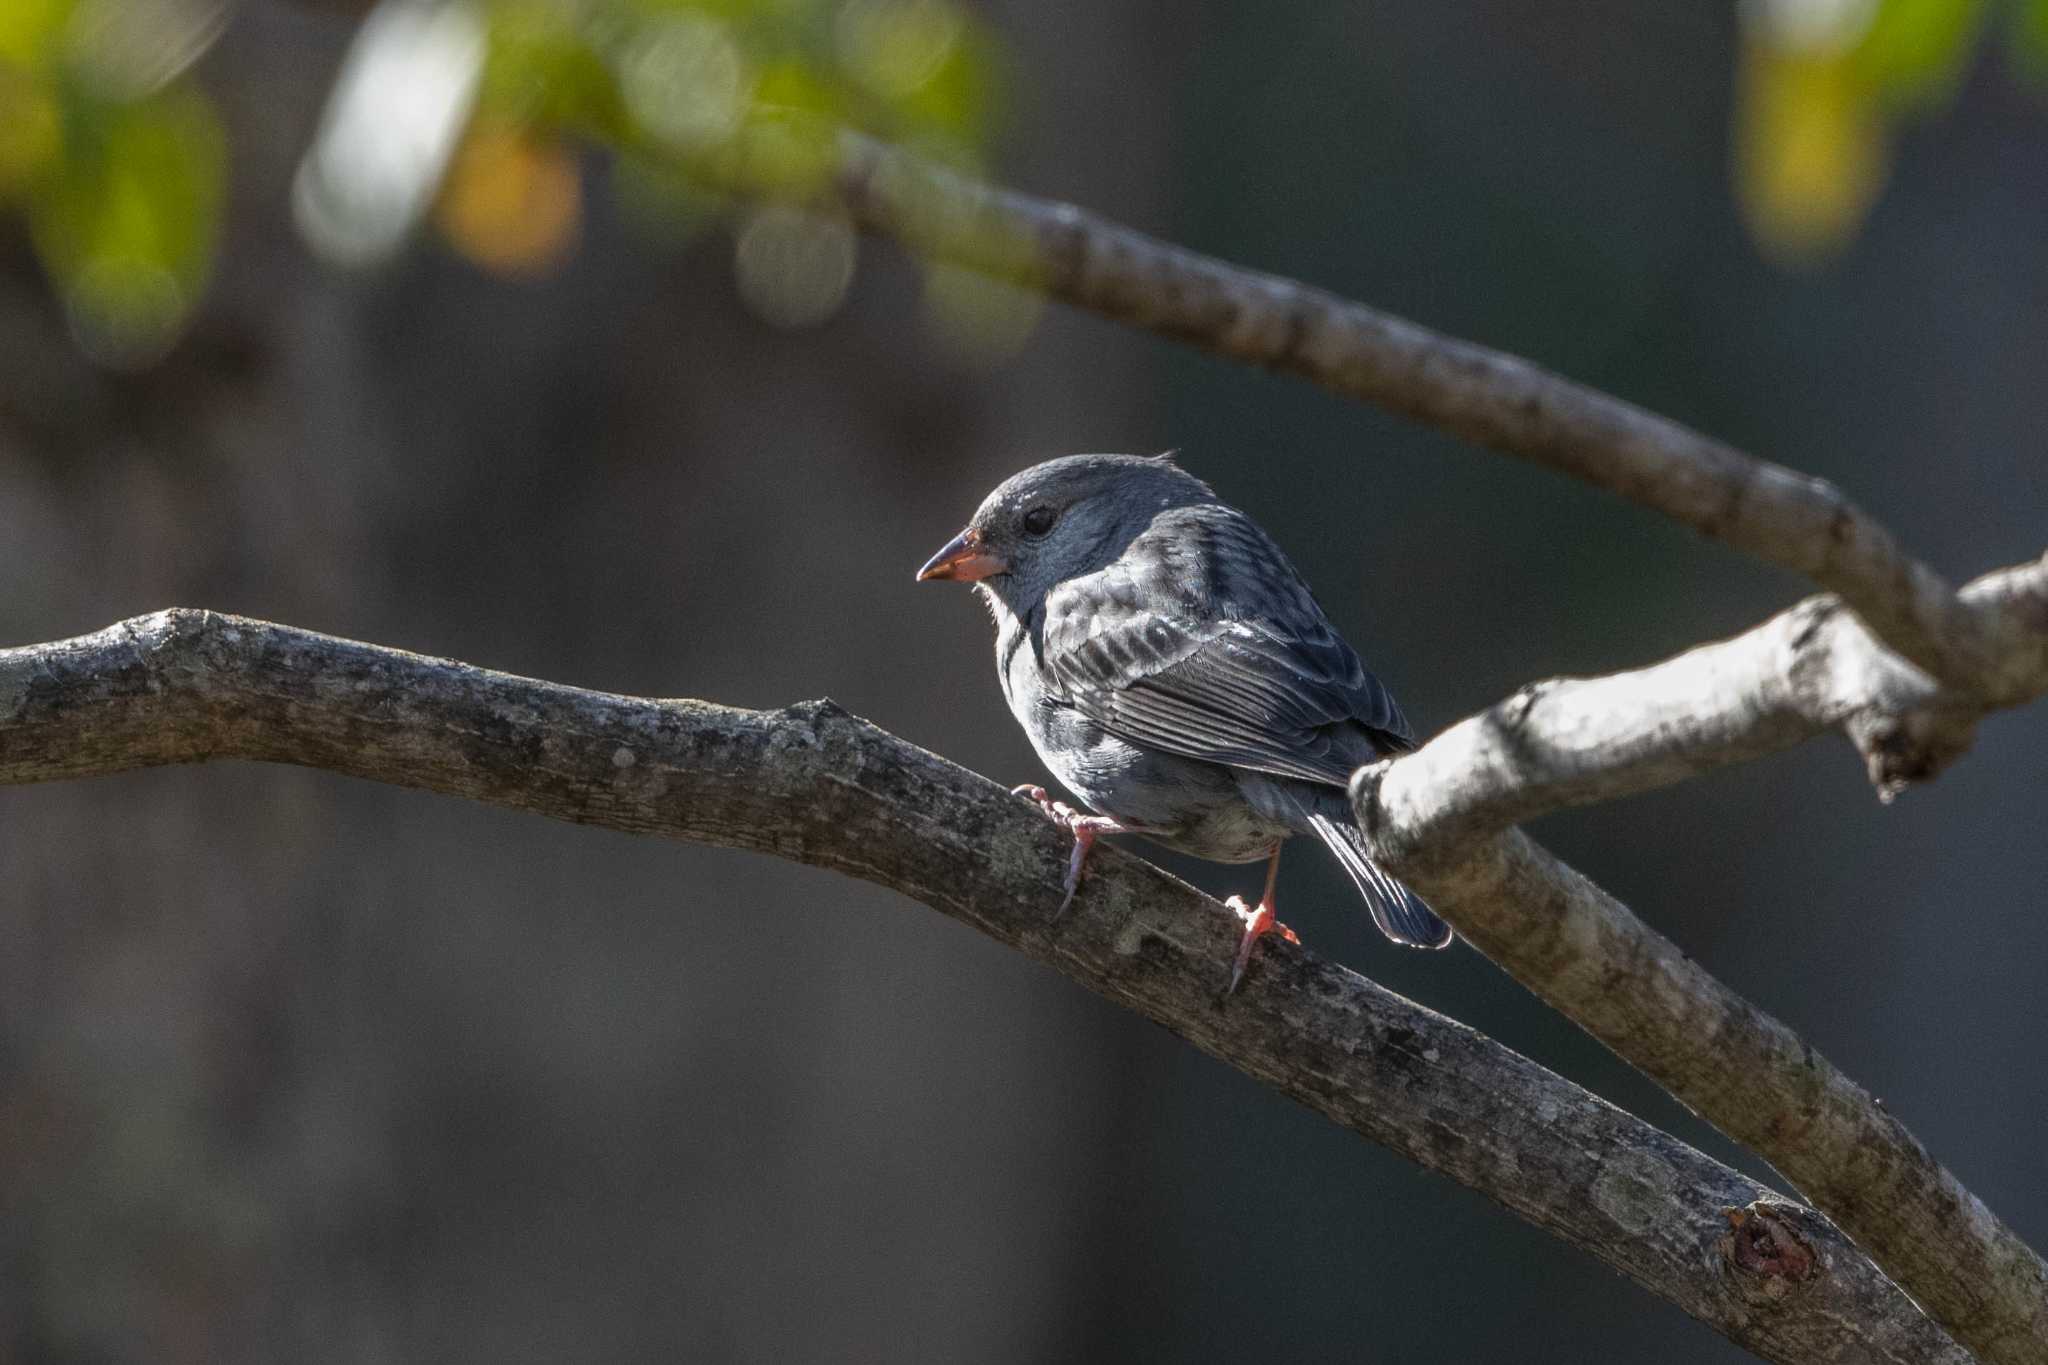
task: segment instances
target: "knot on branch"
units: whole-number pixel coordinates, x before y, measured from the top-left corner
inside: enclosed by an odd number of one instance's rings
[[[875,728],[827,696],[793,703],[768,714],[772,720],[767,729],[769,747],[786,755],[807,754],[805,761],[815,761],[849,776],[865,770],[867,742]]]
[[[1565,685],[1566,680],[1561,678],[1549,678],[1523,684],[1509,698],[1498,704],[1488,714],[1488,719],[1509,735],[1518,732],[1525,727],[1538,704],[1548,695]]]
[[[120,633],[141,658],[155,661],[164,650],[175,650],[182,658],[196,658],[214,641],[227,619],[217,612],[202,608],[170,607],[119,623],[108,630]]]
[[[791,703],[780,710],[779,716],[792,725],[813,731],[833,722],[859,719],[829,696]]]
[[[1781,1301],[1811,1280],[1820,1268],[1820,1262],[1811,1242],[1795,1227],[1792,1220],[1798,1209],[1772,1201],[1758,1200],[1743,1208],[1731,1207],[1723,1210],[1731,1229],[1720,1238],[1719,1249],[1724,1262],[1747,1289],[1772,1302]]]
[[[1851,716],[1845,724],[1846,732],[1864,758],[1868,777],[1881,801],[1888,804],[1914,783],[1931,780],[1969,749],[1974,740],[1976,723],[1974,715],[1930,709],[1894,714],[1867,711]]]

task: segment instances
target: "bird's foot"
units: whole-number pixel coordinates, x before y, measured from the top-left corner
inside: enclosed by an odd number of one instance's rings
[[[1226,996],[1235,992],[1248,966],[1253,950],[1259,939],[1270,933],[1277,933],[1287,942],[1299,945],[1300,940],[1294,931],[1278,921],[1271,905],[1263,902],[1254,907],[1241,896],[1233,895],[1224,903],[1243,920],[1244,930],[1234,961]]]
[[[1012,794],[1032,801],[1054,823],[1071,834],[1074,842],[1063,886],[1063,898],[1053,917],[1056,923],[1071,905],[1079,886],[1087,856],[1095,840],[1103,834],[1140,833],[1145,831],[1122,823],[1110,817],[1086,813],[1051,797],[1044,787],[1024,783],[1012,789]]]
[[[1060,804],[1053,799],[1044,787],[1028,783],[1015,786],[1011,790],[1011,794],[1028,800],[1039,806],[1044,813],[1053,818],[1054,807]]]

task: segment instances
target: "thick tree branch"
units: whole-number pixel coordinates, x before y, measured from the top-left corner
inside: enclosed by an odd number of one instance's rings
[[[1733,992],[1599,888],[1506,825],[1569,804],[1636,791],[1787,746],[1833,724],[1844,724],[1874,766],[1907,765],[1885,781],[1920,775],[1964,745],[1982,707],[1954,697],[1883,649],[1832,599],[1812,599],[1745,634],[1630,674],[1538,685],[1440,735],[1414,754],[1359,770],[1351,787],[1358,818],[1376,854],[1409,881],[1470,943],[1710,1122],[1770,1161],[1960,1341],[1990,1362],[2048,1362],[2048,1265],[1935,1160],[1896,1118],[1789,1029]],[[1965,592],[2038,607],[2048,599],[2048,560],[1985,576]]]
[[[1444,336],[1414,323],[1292,280],[1246,269],[1145,236],[1074,207],[974,182],[889,146],[850,133],[837,140],[836,192],[864,229],[897,237],[921,253],[1045,292],[1067,303],[1228,357],[1288,373],[1613,491],[1838,594],[1887,645],[1954,689],[1999,703],[2038,693],[2048,672],[2048,623],[2007,612],[1999,600],[1960,598],[1942,576],[1904,552],[1890,533],[1828,482],[1765,461],[1511,355]],[[746,189],[748,158],[743,147],[708,173]]]
[[[1693,966],[1624,909],[1517,835],[1426,842],[1432,836],[1493,829],[1553,807],[1632,791],[1787,746],[1836,723],[1850,730],[1883,793],[1936,770],[1965,746],[1977,715],[2048,691],[2048,598],[2038,566],[1991,576],[1960,595],[1829,483],[1766,462],[1515,357],[1462,342],[1294,281],[1252,272],[1135,233],[1076,209],[974,183],[862,138],[841,138],[837,190],[857,221],[928,254],[1037,288],[1086,309],[1252,363],[1279,369],[1604,487],[1833,590],[1861,622],[1826,600],[1803,604],[1753,632],[1634,675],[1536,687],[1367,779],[1359,810],[1380,851],[1494,960],[1799,1183],[1964,1342],[1994,1361],[2048,1361],[2048,1269],[1860,1089],[1811,1054],[1796,1037]]]
[[[1494,961],[1710,1122],[1767,1159],[1955,1337],[1989,1363],[2048,1361],[2048,1266],[1927,1152],[1901,1122],[1782,1023],[1736,995],[1601,889],[1515,830],[1455,859],[1410,858],[1398,869],[1458,931]]]
[[[1105,849],[1066,922],[1053,926],[1065,841],[1029,807],[983,779],[820,702],[773,712],[610,696],[215,613],[173,610],[60,643],[0,651],[0,782],[26,783],[225,757],[295,763],[592,825],[777,854],[891,886],[1044,962],[1323,1114],[1485,1194],[1595,1256],[1765,1358],[1787,1362],[1965,1362],[1968,1358],[1829,1223],[1470,1030],[1286,944],[1266,947],[1238,996],[1216,994],[1238,932],[1234,916],[1152,866]],[[1924,1230],[1935,1251],[1944,1229]]]

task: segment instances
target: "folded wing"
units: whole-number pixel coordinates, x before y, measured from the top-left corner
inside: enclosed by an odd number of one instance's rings
[[[1227,507],[1183,508],[1172,525],[1164,517],[1107,570],[1060,585],[1048,598],[1042,639],[1046,672],[1076,709],[1127,740],[1197,759],[1343,788],[1356,766],[1413,747],[1407,723],[1391,695],[1335,631],[1293,568],[1257,527]]]

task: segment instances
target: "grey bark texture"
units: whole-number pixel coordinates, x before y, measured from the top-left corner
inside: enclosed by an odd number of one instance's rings
[[[1985,1361],[2033,1362],[2048,1359],[2048,1275],[2039,1256],[1942,1166],[1897,1118],[1783,1023],[1737,995],[1599,887],[1514,829],[1452,860],[1404,860],[1398,869],[1473,945],[1708,1121],[1770,1162],[1938,1320]]]
[[[857,223],[921,251],[1231,358],[1282,371],[1603,487],[1832,591],[1744,636],[1635,676],[1527,689],[1439,751],[1454,780],[1421,782],[1451,821],[1462,798],[1473,828],[1496,828],[1539,811],[1641,788],[1783,747],[1839,723],[1858,746],[1882,795],[1936,772],[1967,745],[1977,715],[2048,691],[2048,569],[2038,563],[1987,576],[1960,593],[1831,484],[1763,460],[1509,354],[1470,344],[1292,280],[1254,272],[1140,234],[1075,208],[978,183],[856,134],[839,136],[835,191]],[[1399,763],[1354,788],[1361,820],[1383,854],[1494,960],[1732,1135],[1752,1143],[1844,1223],[1936,1318],[1988,1361],[2048,1363],[2048,1268],[1860,1089],[1808,1053],[1788,1031],[1696,968],[1655,974],[1683,956],[1621,906],[1517,834],[1416,848],[1385,820],[1375,789]],[[1512,774],[1528,747],[1497,742],[1538,710],[1552,712],[1551,736],[1583,721],[1586,732],[1535,773]],[[718,173],[747,189],[743,148]],[[1464,780],[1469,760],[1495,764],[1493,779]],[[1726,1023],[1736,1046],[1717,1056],[1721,1034],[1693,1030]],[[1811,1111],[1827,1104],[1840,1123],[1814,1128]]]
[[[2048,1361],[2048,1265],[1947,1171],[1896,1117],[1783,1024],[1733,992],[1605,892],[1509,826],[1560,807],[1635,792],[1788,746],[1838,724],[1863,753],[1881,793],[1936,771],[1967,745],[1982,703],[1952,694],[1885,650],[1834,599],[1804,602],[1745,634],[1627,674],[1538,684],[1444,732],[1413,754],[1360,770],[1351,785],[1358,818],[1376,854],[1413,884],[1470,943],[1714,1125],[1767,1159],[1958,1337],[1989,1361]],[[1985,575],[1962,594],[2040,609],[2048,597],[2048,559]]]
[[[1236,997],[1217,992],[1237,935],[1234,915],[1132,855],[1102,849],[1069,917],[1055,925],[1065,838],[1003,788],[819,701],[772,712],[592,692],[218,613],[173,609],[64,642],[0,650],[0,781],[19,784],[224,758],[299,764],[606,828],[768,853],[886,884],[1043,962],[1341,1124],[1479,1191],[1596,1257],[1761,1356],[1778,1362],[1961,1362],[1970,1359],[1824,1217],[1742,1176],[1473,1031],[1290,945],[1267,947]]]

